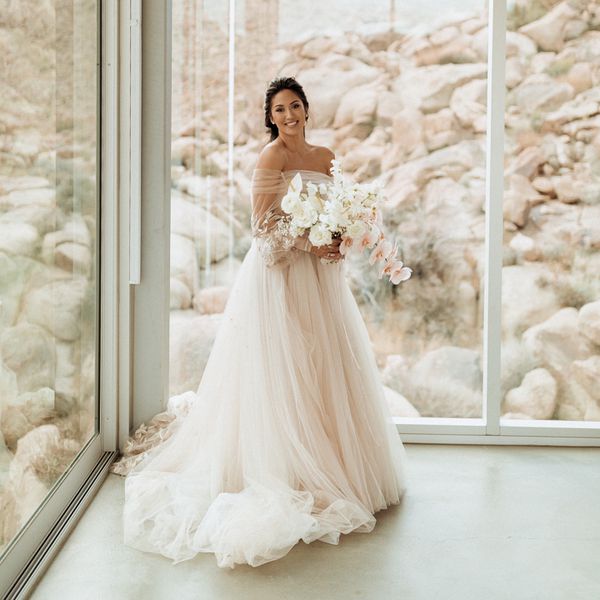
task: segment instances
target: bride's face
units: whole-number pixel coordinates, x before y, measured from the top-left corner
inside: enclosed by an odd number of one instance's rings
[[[280,134],[295,135],[302,133],[306,120],[306,113],[301,99],[292,91],[288,89],[284,89],[273,96],[271,103],[271,121],[278,127]]]

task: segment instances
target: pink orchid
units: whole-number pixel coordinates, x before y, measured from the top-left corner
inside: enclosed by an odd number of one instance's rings
[[[399,243],[395,242],[393,247],[389,253],[385,257],[387,262],[390,262],[396,259],[397,254],[398,250],[398,244]]]
[[[353,240],[351,237],[347,236],[342,236],[342,241],[340,245],[339,246],[339,250],[340,254],[344,255],[349,251],[353,244]]]
[[[391,283],[395,285],[410,278],[412,274],[412,269],[408,267],[404,266],[402,261],[395,261],[391,271],[390,279]]]
[[[392,246],[390,242],[384,238],[381,238],[372,252],[369,259],[369,264],[372,265],[377,261],[384,260],[386,256],[390,253]]]
[[[378,242],[380,234],[379,229],[373,226],[370,230],[365,233],[360,239],[358,243],[358,247],[361,252],[366,248],[370,248],[374,246]]]
[[[388,275],[392,272],[393,262],[388,260],[383,260],[385,261],[381,261],[381,264],[379,268],[378,274],[378,278],[380,279],[385,275],[383,274]]]

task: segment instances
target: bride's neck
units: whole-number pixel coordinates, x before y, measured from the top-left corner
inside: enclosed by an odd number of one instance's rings
[[[306,141],[304,137],[294,136],[289,136],[280,132],[279,136],[281,141],[285,147],[288,152],[302,156],[309,151],[309,145]]]

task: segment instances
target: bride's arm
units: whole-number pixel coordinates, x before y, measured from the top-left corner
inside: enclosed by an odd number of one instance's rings
[[[281,198],[285,195],[288,185],[283,176],[282,170],[284,166],[283,159],[280,152],[275,148],[267,146],[260,155],[252,178],[252,232],[257,241],[258,247],[268,266],[282,266],[291,262],[295,251],[311,251],[312,245],[308,239],[308,232],[300,237],[292,238],[279,230],[278,223],[285,215],[280,206]]]

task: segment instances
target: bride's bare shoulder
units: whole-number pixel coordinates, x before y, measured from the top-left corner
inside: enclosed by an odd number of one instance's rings
[[[327,147],[323,146],[318,146],[316,147],[320,160],[325,165],[326,171],[327,169],[328,173],[331,167],[331,161],[335,159],[335,154],[332,150]]]
[[[274,141],[267,144],[260,153],[257,161],[256,168],[260,168],[282,170],[285,164],[285,156],[278,144]]]

